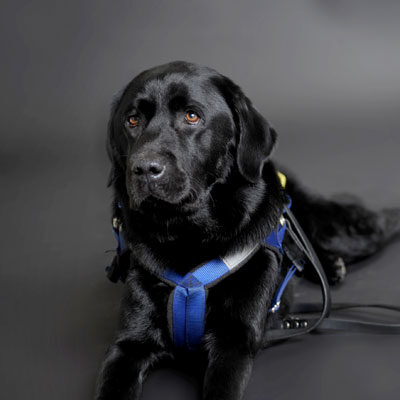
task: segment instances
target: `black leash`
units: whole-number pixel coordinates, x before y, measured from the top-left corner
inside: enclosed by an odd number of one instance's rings
[[[319,330],[343,330],[355,332],[386,334],[400,334],[400,323],[391,323],[375,322],[358,319],[347,319],[330,316],[331,317],[325,319],[318,327]],[[347,303],[337,303],[330,309],[334,311],[339,311],[355,309],[381,309],[391,311],[400,312],[400,307],[382,304],[369,304]],[[316,304],[312,303],[303,303],[305,304],[300,304],[291,310],[295,314],[301,314],[305,315],[318,312],[320,307]]]
[[[386,334],[400,334],[400,323],[393,323],[373,322],[361,319],[346,319],[329,316],[331,310],[337,311],[355,309],[368,309],[375,308],[393,311],[400,312],[400,307],[382,304],[372,304],[340,303],[333,306],[331,304],[330,290],[326,275],[320,262],[311,244],[298,222],[289,208],[285,206],[287,232],[306,258],[308,259],[318,275],[323,300],[322,305],[313,303],[304,303],[295,305],[291,308],[291,312],[287,319],[283,321],[277,321],[266,331],[266,340],[265,345],[267,346],[273,342],[284,340],[319,330],[343,330],[356,332]],[[297,260],[293,259],[288,251],[286,252],[288,256],[297,267],[298,264]],[[320,314],[316,317],[312,314]]]

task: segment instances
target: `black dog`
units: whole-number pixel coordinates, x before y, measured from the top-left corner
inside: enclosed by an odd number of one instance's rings
[[[316,197],[302,190],[289,175],[285,189],[281,184],[274,165],[269,159],[277,139],[277,134],[236,84],[212,69],[184,62],[173,62],[143,72],[130,82],[113,106],[109,127],[108,150],[112,163],[110,181],[115,193],[114,213],[121,218],[125,240],[129,243],[130,265],[122,307],[119,329],[102,367],[97,387],[96,400],[136,399],[140,397],[143,381],[151,368],[163,360],[177,358],[186,351],[174,348],[167,316],[171,287],[159,277],[166,268],[184,274],[206,261],[221,255],[232,254],[247,246],[260,243],[277,227],[288,193],[292,199],[292,209],[311,241],[332,283],[342,280],[346,271],[345,265],[373,254],[398,232],[400,227],[400,210],[390,210],[374,213],[355,203],[345,204]],[[276,288],[288,269],[287,259],[263,244],[244,266],[214,286],[208,292],[204,334],[200,346],[195,352],[204,363],[203,399],[239,399],[243,396],[257,351],[267,344],[265,339],[271,317],[269,310]],[[281,307],[279,312],[282,317],[287,308]]]

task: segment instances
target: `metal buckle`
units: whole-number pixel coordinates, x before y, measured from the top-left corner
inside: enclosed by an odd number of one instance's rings
[[[121,223],[120,219],[116,217],[115,216],[112,220],[112,225],[114,229],[118,229],[119,230]]]
[[[274,313],[279,310],[281,301],[279,301],[269,310],[273,313]]]

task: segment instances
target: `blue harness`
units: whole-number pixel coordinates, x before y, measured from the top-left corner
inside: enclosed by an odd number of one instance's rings
[[[185,275],[182,275],[171,269],[166,269],[160,278],[174,288],[170,296],[168,307],[168,317],[171,335],[176,346],[180,348],[194,349],[199,345],[204,334],[207,290],[232,273],[237,271],[242,266],[253,256],[260,246],[256,245],[231,256],[220,257],[207,262],[201,265]],[[263,242],[283,255],[282,243],[284,238],[286,227],[286,221],[282,216],[278,225]],[[297,265],[292,265],[276,291],[269,312],[274,313],[279,310],[281,298],[290,280],[297,270]],[[127,249],[120,223],[113,219],[113,230],[118,244],[117,255],[122,253]],[[289,197],[288,209],[292,202]]]

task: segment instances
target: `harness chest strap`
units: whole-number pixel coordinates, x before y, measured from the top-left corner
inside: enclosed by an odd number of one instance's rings
[[[260,244],[247,248],[238,253],[226,257],[214,259],[196,268],[185,275],[180,275],[168,268],[160,278],[174,287],[169,299],[168,308],[168,318],[171,335],[174,343],[177,347],[185,347],[192,350],[198,346],[204,333],[207,291],[221,280],[240,269],[255,253],[260,248]],[[271,248],[282,252],[282,242],[285,226],[285,224],[278,229],[272,232],[265,242]],[[293,275],[296,268],[291,269],[276,292],[270,312],[275,312],[279,309],[280,299],[288,282]]]
[[[199,344],[204,332],[207,290],[215,285],[221,280],[237,270],[249,260],[258,249],[260,245],[257,245],[225,258],[216,258],[196,268],[185,275],[180,275],[172,270],[166,270],[161,278],[174,288],[170,296],[168,307],[168,318],[170,330],[174,343],[178,347],[186,347],[192,350]]]

